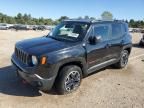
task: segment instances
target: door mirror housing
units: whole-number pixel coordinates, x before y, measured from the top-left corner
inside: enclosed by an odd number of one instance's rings
[[[101,36],[90,36],[88,40],[90,44],[96,44],[100,42],[101,40]]]

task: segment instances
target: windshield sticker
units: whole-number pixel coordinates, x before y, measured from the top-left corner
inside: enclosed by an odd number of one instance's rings
[[[77,38],[79,35],[80,34],[72,33],[68,33],[68,36]]]

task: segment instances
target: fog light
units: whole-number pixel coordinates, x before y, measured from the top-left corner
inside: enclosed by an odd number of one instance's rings
[[[42,82],[38,81],[37,83],[38,87],[42,87]]]

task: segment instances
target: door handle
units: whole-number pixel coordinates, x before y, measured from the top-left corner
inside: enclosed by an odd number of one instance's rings
[[[120,40],[122,41],[119,43],[123,44],[124,42],[124,40]]]

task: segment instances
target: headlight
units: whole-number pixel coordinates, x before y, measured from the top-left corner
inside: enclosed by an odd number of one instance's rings
[[[38,63],[37,57],[36,56],[32,56],[32,63],[33,65],[37,65]]]

